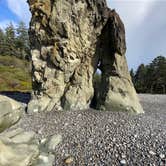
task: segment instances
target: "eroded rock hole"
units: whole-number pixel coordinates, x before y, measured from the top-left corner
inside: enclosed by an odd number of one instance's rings
[[[100,62],[99,61],[98,66],[95,73],[94,72],[93,80],[94,94],[94,95],[91,102],[90,107],[96,109],[97,107],[97,103],[99,99],[99,93],[100,89],[101,81],[102,72],[99,67],[100,66]]]

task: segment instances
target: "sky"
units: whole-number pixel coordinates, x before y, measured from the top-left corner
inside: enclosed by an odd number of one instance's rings
[[[154,58],[160,55],[166,56],[166,15],[166,0],[107,0],[108,5],[111,9],[115,9],[119,14],[121,18],[124,23],[126,30],[126,34],[127,50],[126,55],[128,63],[129,69],[133,68],[136,70],[138,66],[142,63],[147,64],[151,62]],[[0,27],[4,29],[8,23],[11,22],[15,25],[20,21],[24,21],[28,27],[31,16],[28,5],[27,6],[26,0],[0,0]]]

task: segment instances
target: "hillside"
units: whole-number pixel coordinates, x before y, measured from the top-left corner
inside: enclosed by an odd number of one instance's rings
[[[13,56],[0,56],[0,91],[17,91],[26,92],[31,91],[32,86],[31,81],[30,67],[30,63],[24,60],[19,59]]]

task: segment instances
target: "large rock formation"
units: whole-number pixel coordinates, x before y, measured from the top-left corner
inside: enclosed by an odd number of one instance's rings
[[[28,107],[28,111],[32,111],[36,112],[45,110],[47,111],[64,109],[69,110],[87,109],[91,103],[93,96],[94,98],[93,76],[97,69],[100,68],[102,72],[102,82],[99,91],[99,96],[96,101],[98,109],[115,110],[123,110],[140,113],[144,111],[140,105],[127,68],[127,63],[125,57],[126,46],[125,39],[125,33],[124,26],[118,15],[115,11],[108,8],[105,0],[96,0],[94,1],[86,0],[29,0],[28,1],[32,15],[29,32],[30,36],[33,68],[33,97]]]

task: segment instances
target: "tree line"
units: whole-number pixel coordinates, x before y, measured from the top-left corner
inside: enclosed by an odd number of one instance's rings
[[[137,92],[140,93],[160,93],[165,94],[166,92],[166,57],[162,56],[157,56],[151,63],[147,65],[141,64],[135,72],[132,68],[130,72],[131,76],[131,77]],[[0,56],[14,56],[20,59],[28,60],[29,61],[31,59],[30,50],[29,38],[28,33],[28,29],[25,24],[25,23],[21,21],[18,25],[14,26],[11,22],[5,29],[0,28]],[[94,84],[99,84],[101,76],[100,74],[96,74],[94,79],[96,83]]]
[[[159,56],[155,58],[150,64],[146,65],[143,64],[139,65],[139,66],[135,72],[133,69],[131,69],[130,74],[135,87],[137,92],[140,93],[149,93],[166,94],[166,57],[162,56]]]
[[[0,56],[7,56],[5,55],[11,56],[15,56],[18,58],[23,59],[30,60],[30,50],[29,41],[28,30],[24,22],[21,21],[18,25],[15,26],[11,23],[9,23],[5,29],[0,28]]]

